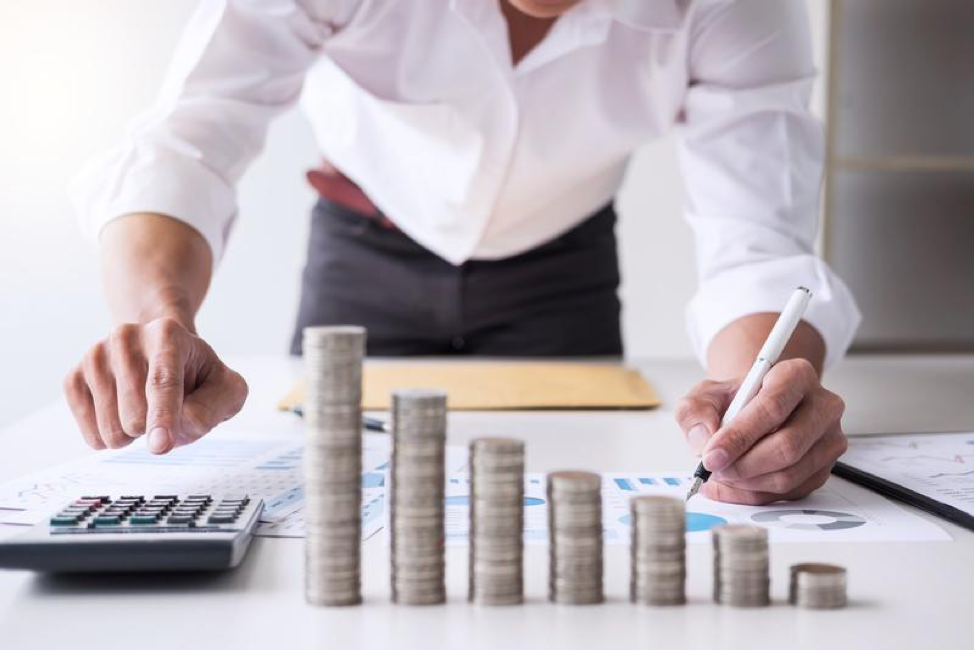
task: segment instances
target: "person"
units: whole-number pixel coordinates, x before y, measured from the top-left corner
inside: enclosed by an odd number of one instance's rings
[[[730,502],[757,503],[801,497],[823,484],[846,443],[841,427],[842,400],[820,384],[821,372],[844,354],[860,318],[849,290],[813,252],[823,156],[822,130],[807,108],[814,76],[807,16],[801,0],[228,0],[201,3],[178,48],[160,98],[120,148],[86,167],[73,190],[85,230],[99,236],[108,304],[117,327],[92,347],[65,380],[65,395],[88,445],[119,448],[144,435],[155,454],[196,440],[241,409],[248,386],[198,334],[193,322],[236,216],[234,185],[262,146],[268,123],[300,97],[326,162],[308,177],[322,196],[313,213],[296,332],[308,324],[353,323],[368,327],[370,355],[463,354],[521,356],[622,355],[613,201],[633,149],[671,130],[676,134],[687,196],[686,217],[695,232],[700,286],[688,308],[689,334],[710,378],[692,389],[676,411],[691,448],[715,474],[704,494]],[[816,294],[804,320],[753,402],[727,427],[719,420],[792,289],[805,284]]]

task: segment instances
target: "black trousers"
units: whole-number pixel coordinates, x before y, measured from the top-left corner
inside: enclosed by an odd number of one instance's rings
[[[354,212],[339,204],[322,199],[313,210],[307,260],[303,274],[300,304],[291,352],[301,354],[301,331],[306,325],[353,324],[366,326],[369,356],[461,354],[520,357],[621,355],[619,272],[614,230],[616,215],[610,204],[570,231],[523,254],[496,261],[469,261],[456,267],[421,246],[400,231],[383,226],[379,220]]]

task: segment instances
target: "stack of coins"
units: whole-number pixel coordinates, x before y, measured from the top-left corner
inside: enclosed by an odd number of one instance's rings
[[[549,474],[547,482],[548,510],[550,545],[549,550],[549,599],[557,603],[579,605],[599,603],[603,601],[603,576],[601,490],[601,480],[598,474],[579,471],[562,471]]]
[[[713,528],[714,560],[714,598],[716,602],[737,607],[756,607],[770,605],[769,587],[770,589],[768,537],[767,530],[761,527],[741,525],[725,525]]]
[[[664,496],[640,496],[630,499],[630,507],[632,522],[630,595],[632,601],[650,605],[679,605],[685,603],[685,509],[683,499]]]
[[[485,438],[472,441],[469,448],[471,478],[469,552],[469,601],[485,605],[515,605],[523,602],[522,556],[523,552],[523,501],[524,445],[522,441],[499,438]]]
[[[445,602],[444,512],[445,456],[447,397],[444,391],[404,390],[393,392],[392,399],[393,443],[390,500],[391,535],[391,577],[393,602],[410,605],[431,605]]]
[[[362,369],[366,334],[364,328],[347,326],[305,328],[303,335],[306,388],[304,415],[307,434],[304,458],[305,482],[306,572],[306,599],[310,604],[326,606],[354,605],[361,602],[360,568],[362,439],[361,411]]]
[[[845,568],[836,565],[808,563],[792,565],[790,575],[790,590],[789,599],[792,604],[802,608],[815,609],[836,609],[844,607],[847,603],[847,572]]]

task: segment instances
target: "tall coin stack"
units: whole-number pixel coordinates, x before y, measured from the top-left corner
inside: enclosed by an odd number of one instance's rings
[[[549,549],[549,598],[552,602],[574,605],[595,604],[603,601],[603,576],[601,492],[601,480],[598,474],[580,471],[562,471],[549,474],[547,482],[548,511],[550,544]]]
[[[844,607],[847,603],[847,572],[845,568],[836,565],[808,563],[793,565],[790,572],[790,603],[799,607],[810,609],[836,609]]]
[[[767,530],[758,526],[735,525],[723,525],[712,529],[714,548],[714,598],[716,602],[737,607],[756,607],[770,605],[769,586],[770,588],[768,536]]]
[[[631,601],[649,605],[679,605],[685,603],[685,507],[682,499],[664,496],[640,496],[629,499],[632,522],[631,565]]]
[[[482,438],[470,442],[470,464],[471,478],[469,550],[469,601],[485,605],[515,605],[523,602],[523,578],[522,571],[523,539],[524,443],[518,440],[499,438]]]
[[[444,391],[402,390],[392,394],[393,448],[390,499],[391,537],[391,574],[392,598],[394,602],[409,605],[430,605],[446,602],[445,582],[444,529],[445,446],[446,432],[447,396]]]
[[[306,391],[304,414],[307,435],[304,456],[305,483],[306,569],[306,600],[313,605],[328,606],[354,605],[361,602],[360,563],[361,513],[362,429],[361,409],[362,371],[366,335],[365,328],[350,326],[305,327],[303,334]]]

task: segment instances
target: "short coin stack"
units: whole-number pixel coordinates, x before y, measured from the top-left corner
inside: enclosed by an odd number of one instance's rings
[[[549,474],[547,478],[548,516],[550,542],[549,553],[549,597],[552,602],[574,605],[595,604],[603,601],[603,574],[601,494],[601,480],[598,474],[580,471],[562,471]]]
[[[685,603],[685,581],[686,577],[685,556],[685,503],[679,498],[647,495],[630,498],[630,508],[632,520],[631,569],[630,595],[632,601],[650,605],[679,605]]]
[[[839,566],[824,564],[806,563],[791,566],[789,601],[795,606],[810,609],[836,609],[844,607],[847,602],[847,572],[845,568]]]
[[[757,526],[735,525],[731,524],[712,528],[714,551],[714,599],[719,603],[737,607],[756,607],[770,605],[770,594],[768,534],[766,529]]]
[[[444,512],[445,454],[447,399],[445,391],[403,390],[392,394],[393,442],[391,487],[390,492],[392,597],[394,602],[409,605],[431,605],[445,602]]]
[[[523,537],[524,447],[523,441],[501,438],[481,438],[470,443],[470,467],[471,475],[469,557],[469,601],[485,605],[515,605],[523,602],[523,578],[522,571]]]
[[[361,602],[360,565],[362,432],[361,407],[362,366],[366,336],[364,328],[348,326],[306,327],[303,333],[306,389],[304,416],[307,434],[304,457],[305,485],[306,567],[306,599],[310,604],[326,606],[354,605]]]

